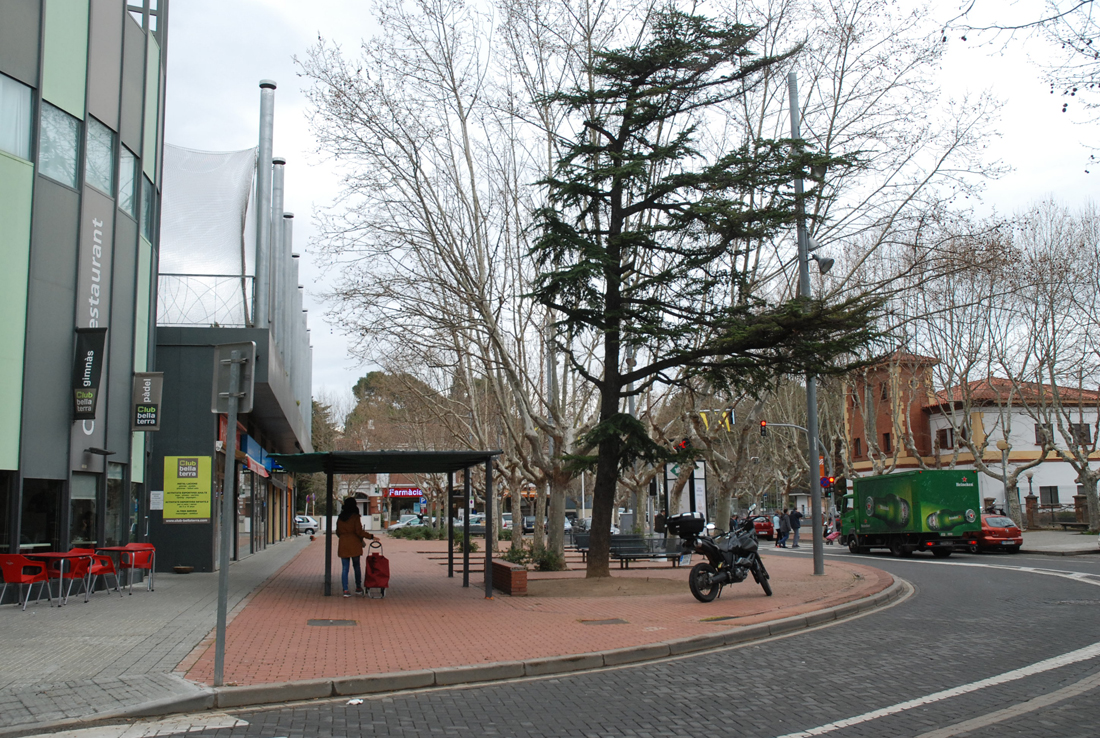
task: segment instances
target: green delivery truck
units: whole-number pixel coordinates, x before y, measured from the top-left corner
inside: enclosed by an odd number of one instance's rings
[[[977,473],[973,471],[941,470],[920,470],[855,479],[853,493],[842,497],[841,536],[853,553],[865,553],[874,548],[887,548],[896,556],[908,556],[917,551],[929,551],[938,558],[949,557],[957,545],[975,544],[981,525],[981,509]]]

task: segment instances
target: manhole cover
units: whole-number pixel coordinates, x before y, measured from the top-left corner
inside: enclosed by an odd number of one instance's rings
[[[740,616],[731,616],[727,615],[725,616],[716,616],[704,618],[699,622],[716,622],[736,619]]]
[[[353,626],[357,624],[357,620],[344,620],[322,619],[311,619],[306,622],[310,626]]]
[[[592,620],[580,620],[581,623],[587,625],[599,625],[622,624],[629,624],[625,620],[617,618],[612,619]]]

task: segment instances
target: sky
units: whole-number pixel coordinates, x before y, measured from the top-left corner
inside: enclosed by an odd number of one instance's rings
[[[293,63],[321,36],[350,50],[378,30],[369,16],[369,3],[358,0],[176,0],[170,6],[167,53],[166,141],[171,144],[209,151],[232,151],[257,145],[260,79],[273,79],[278,85],[275,96],[274,155],[286,158],[285,210],[295,213],[295,250],[300,254],[313,349],[313,397],[349,401],[351,386],[371,368],[348,356],[349,345],[336,320],[327,318],[321,294],[334,275],[325,273],[312,242],[317,232],[315,217],[341,193],[336,167],[317,154],[306,116],[305,85]],[[953,33],[940,81],[946,95],[957,97],[988,90],[1003,101],[998,137],[990,137],[989,155],[1012,166],[1012,171],[988,185],[981,201],[972,203],[979,214],[1009,214],[1051,197],[1070,207],[1079,207],[1094,198],[1100,176],[1100,161],[1088,175],[1088,141],[1096,139],[1096,124],[1081,123],[1082,117],[1061,113],[1062,97],[1054,95],[1028,57],[1042,55],[1039,41],[1009,45],[976,43],[972,33],[966,42]],[[954,0],[942,0],[948,15]],[[1025,13],[1027,1],[1012,4]],[[989,9],[1005,7],[997,0]]]

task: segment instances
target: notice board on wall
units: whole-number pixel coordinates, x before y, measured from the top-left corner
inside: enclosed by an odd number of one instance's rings
[[[164,482],[163,523],[209,523],[211,519],[211,456],[166,456],[164,460]]]

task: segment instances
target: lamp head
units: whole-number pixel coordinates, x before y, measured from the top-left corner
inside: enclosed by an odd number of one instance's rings
[[[829,272],[829,271],[833,266],[835,262],[832,258],[824,257],[820,257],[815,254],[811,254],[811,258],[815,260],[818,265],[819,273],[823,275]]]

